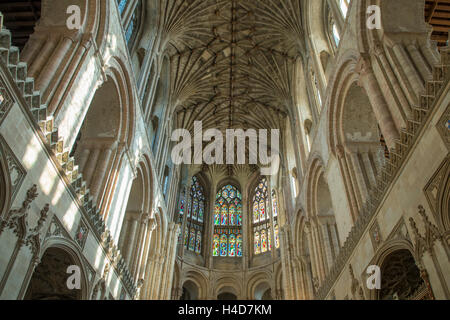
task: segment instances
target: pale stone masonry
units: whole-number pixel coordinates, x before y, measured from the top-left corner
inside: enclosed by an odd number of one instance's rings
[[[171,299],[276,299],[309,300],[450,299],[450,187],[450,49],[448,45],[449,5],[425,0],[283,0],[226,1],[140,0],[44,0],[0,6],[0,299],[166,300]],[[215,129],[225,135],[227,129],[281,130],[279,171],[273,176],[261,176],[262,164],[174,164],[172,134],[175,129],[187,129],[194,137],[194,122],[202,121],[203,130]],[[367,19],[378,11],[382,29],[368,28]],[[80,288],[71,289],[67,282],[74,269]],[[380,270],[380,288],[373,288],[373,270]],[[68,20],[79,18],[79,28],[69,28]],[[246,158],[258,146],[245,145]]]

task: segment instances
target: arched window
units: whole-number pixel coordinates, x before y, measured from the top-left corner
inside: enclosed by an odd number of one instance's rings
[[[341,38],[340,32],[343,31],[338,27],[337,22],[342,20],[342,17],[336,17],[333,13],[333,9],[332,11],[328,5],[327,10],[326,16],[328,20],[328,35],[332,44],[332,50],[335,52],[339,46]],[[343,17],[345,19],[348,9],[349,0],[335,0],[340,2],[338,3],[340,10]]]
[[[340,42],[340,35],[338,30],[337,27],[336,23],[333,20],[332,25],[332,33],[334,42],[336,47],[338,47]]]
[[[242,197],[240,191],[235,187],[231,185],[226,185],[216,194],[216,198],[214,210],[214,225],[213,248],[213,256],[230,257],[242,257],[242,236],[241,232],[242,224]]]
[[[344,18],[346,18],[349,6],[351,0],[335,0],[339,2],[339,7]]]
[[[128,0],[117,0],[118,4],[118,8],[121,16],[124,11],[128,2]]]
[[[184,234],[184,247],[188,250],[196,253],[201,254],[203,232],[204,212],[205,204],[204,189],[200,184],[197,177],[192,177],[192,183],[189,198],[187,202],[187,208],[185,208],[186,199],[182,194],[180,201],[180,221],[182,221],[185,214],[186,214],[186,220]]]
[[[272,190],[272,211],[274,227],[274,244],[277,249],[280,247],[279,235],[278,216],[278,205],[277,196],[275,190]]]
[[[138,2],[133,12],[133,14],[130,21],[126,27],[125,32],[125,38],[128,45],[128,48],[131,49],[136,39],[139,28],[142,12],[142,1],[138,0]],[[120,6],[119,9],[120,11]]]
[[[253,226],[254,248],[254,254],[257,255],[271,251],[273,243],[272,238],[271,224],[273,220],[274,227],[275,247],[279,249],[278,218],[278,211],[277,198],[274,190],[272,193],[272,220],[270,216],[269,206],[268,187],[266,178],[262,178],[255,190],[255,192],[252,203],[253,213]]]

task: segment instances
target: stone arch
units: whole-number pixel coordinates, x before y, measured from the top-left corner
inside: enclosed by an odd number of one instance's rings
[[[385,162],[385,158],[389,156],[389,152],[383,136],[380,131],[376,117],[372,110],[370,102],[365,91],[354,82],[348,87],[343,105],[343,109],[340,121],[339,143],[339,148],[343,148],[343,159],[346,163],[351,175],[345,178],[350,182],[351,181],[359,209],[367,199],[371,189],[376,186],[376,178]]]
[[[106,212],[115,190],[115,179],[119,175],[124,146],[130,146],[133,138],[134,118],[134,104],[128,75],[119,60],[112,58],[107,62],[110,66],[105,73],[106,81],[96,91],[83,121],[74,129],[79,131],[71,134],[77,135],[77,141],[73,144],[72,152],[93,197],[103,212]]]
[[[208,282],[205,276],[201,273],[194,270],[188,270],[183,278],[183,283],[182,287],[183,287],[185,283],[189,281],[195,284],[198,289],[198,300],[205,300],[207,299],[208,291]]]
[[[384,162],[383,152],[386,157],[390,155],[388,147],[393,138],[385,123],[380,123],[368,94],[363,88],[359,86],[360,78],[357,72],[358,64],[358,53],[351,51],[347,51],[344,56],[334,79],[330,82],[331,90],[329,105],[328,124],[329,128],[328,140],[332,154],[337,158],[343,180],[352,219],[356,220],[360,210],[369,193],[369,189],[376,185],[376,178]],[[366,121],[364,126],[356,120],[357,116]],[[387,132],[388,136],[383,136]]]
[[[258,272],[250,277],[247,284],[247,298],[251,300],[262,300],[265,293],[269,290],[272,297],[272,285],[271,287],[272,277],[266,272]]]
[[[450,164],[447,162],[446,168],[443,174],[441,182],[439,188],[438,201],[438,205],[437,212],[439,223],[443,228],[444,233],[447,234],[447,239],[450,235],[449,233],[450,229]]]
[[[281,300],[286,299],[285,291],[284,288],[283,269],[282,264],[280,264],[276,267],[275,274],[275,292],[272,293],[273,298],[277,300]]]
[[[319,283],[323,281],[337,258],[340,248],[340,244],[334,209],[330,191],[326,177],[322,160],[317,155],[311,163],[307,178],[307,183],[306,204],[309,232],[309,239],[311,253],[314,258],[313,268],[316,270],[315,274]]]
[[[132,184],[121,232],[119,239],[119,248],[123,257],[128,264],[130,270],[134,276],[138,276],[140,262],[139,260],[144,250],[147,251],[148,242],[150,241],[149,220],[151,214],[152,202],[152,174],[149,160],[147,156],[143,156],[137,168],[137,172],[136,177]]]
[[[228,299],[232,299],[232,296],[227,296],[224,294],[230,294],[235,296],[236,300],[242,298],[242,290],[241,288],[239,279],[236,278],[231,276],[224,276],[216,280],[216,283],[214,293],[214,297],[219,300],[221,295],[223,295]]]
[[[310,231],[310,224],[307,218],[303,213],[303,210],[299,210],[295,224],[295,246],[296,250],[295,253],[298,260],[298,268],[299,272],[297,280],[297,296],[301,299],[314,299],[315,290],[313,280],[313,279],[317,277],[313,268],[313,263],[315,262],[312,249],[313,243],[310,243],[309,233]]]
[[[68,241],[60,239],[49,239],[43,246],[41,252],[40,262],[34,270],[29,281],[27,289],[24,295],[24,300],[88,300],[90,289],[89,282],[86,275],[86,270],[81,253],[78,250],[75,245]],[[80,282],[81,288],[72,290],[67,287],[67,280],[70,275],[67,271],[68,266],[78,266],[80,271]],[[47,277],[51,276],[51,279]]]
[[[11,197],[11,179],[9,174],[8,163],[1,144],[0,142],[0,217],[3,217],[8,211],[10,207]]]
[[[195,282],[191,280],[186,280],[188,281],[185,281],[182,287],[182,294],[180,300],[199,300],[199,292],[200,290],[198,286]]]
[[[328,6],[326,1],[309,0],[311,1],[307,1],[306,8],[306,25],[307,33],[311,41],[312,49],[314,53],[313,60],[314,58],[314,65],[320,67],[320,77],[324,76],[325,72],[320,61],[320,52],[324,51],[329,53],[332,49],[330,47],[330,43],[327,32],[327,20],[325,16],[326,9]],[[316,17],[320,17],[319,19]]]
[[[372,290],[370,294],[370,298],[376,300],[381,299],[396,300],[406,300],[427,299],[431,297],[432,293],[428,291],[427,285],[423,279],[423,266],[419,263],[412,246],[410,242],[405,240],[394,240],[387,243],[380,248],[374,260],[376,265],[380,266],[381,272],[381,290]]]

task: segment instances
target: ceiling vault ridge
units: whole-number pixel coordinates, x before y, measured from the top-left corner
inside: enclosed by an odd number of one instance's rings
[[[277,1],[273,0],[159,0],[161,13],[160,28],[160,51],[170,59],[170,77],[169,106],[176,117],[176,122],[179,127],[191,130],[195,121],[203,121],[204,128],[217,128],[221,130],[228,128],[248,128],[261,129],[280,128],[282,121],[294,105],[294,82],[295,63],[299,56],[304,55],[304,36],[300,1],[296,0]]]

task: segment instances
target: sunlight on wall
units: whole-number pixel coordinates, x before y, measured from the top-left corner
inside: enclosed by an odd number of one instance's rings
[[[74,140],[78,132],[78,126],[73,124],[74,120],[81,125],[82,121],[79,121],[80,117],[82,120],[88,109],[85,105],[89,105],[97,89],[101,82],[98,79],[97,70],[98,70],[96,65],[97,61],[94,57],[91,57],[87,67],[83,70],[81,78],[76,82],[76,86],[71,91],[73,92],[68,101],[64,116],[60,119],[60,123],[64,124],[61,128],[60,135],[65,138],[65,143],[70,145]],[[82,112],[74,117],[73,110],[79,110]],[[83,96],[83,100],[79,98]]]
[[[112,210],[107,218],[107,226],[110,231],[115,243],[118,243],[120,232],[129,194],[131,189],[132,182],[132,178],[131,169],[127,163],[125,163],[126,168],[122,167],[120,171],[121,175],[118,180],[122,182],[119,190],[116,190],[115,194],[114,199],[111,205]]]
[[[76,217],[80,215],[77,205],[72,201],[70,206],[67,210],[67,211],[63,213],[63,217],[62,220],[68,231],[71,232],[73,229],[75,224],[76,218]]]
[[[36,139],[32,139],[28,145],[27,145],[25,153],[22,159],[22,162],[24,166],[27,170],[31,169],[35,164],[37,159],[37,157],[40,152],[41,148],[37,143]]]

